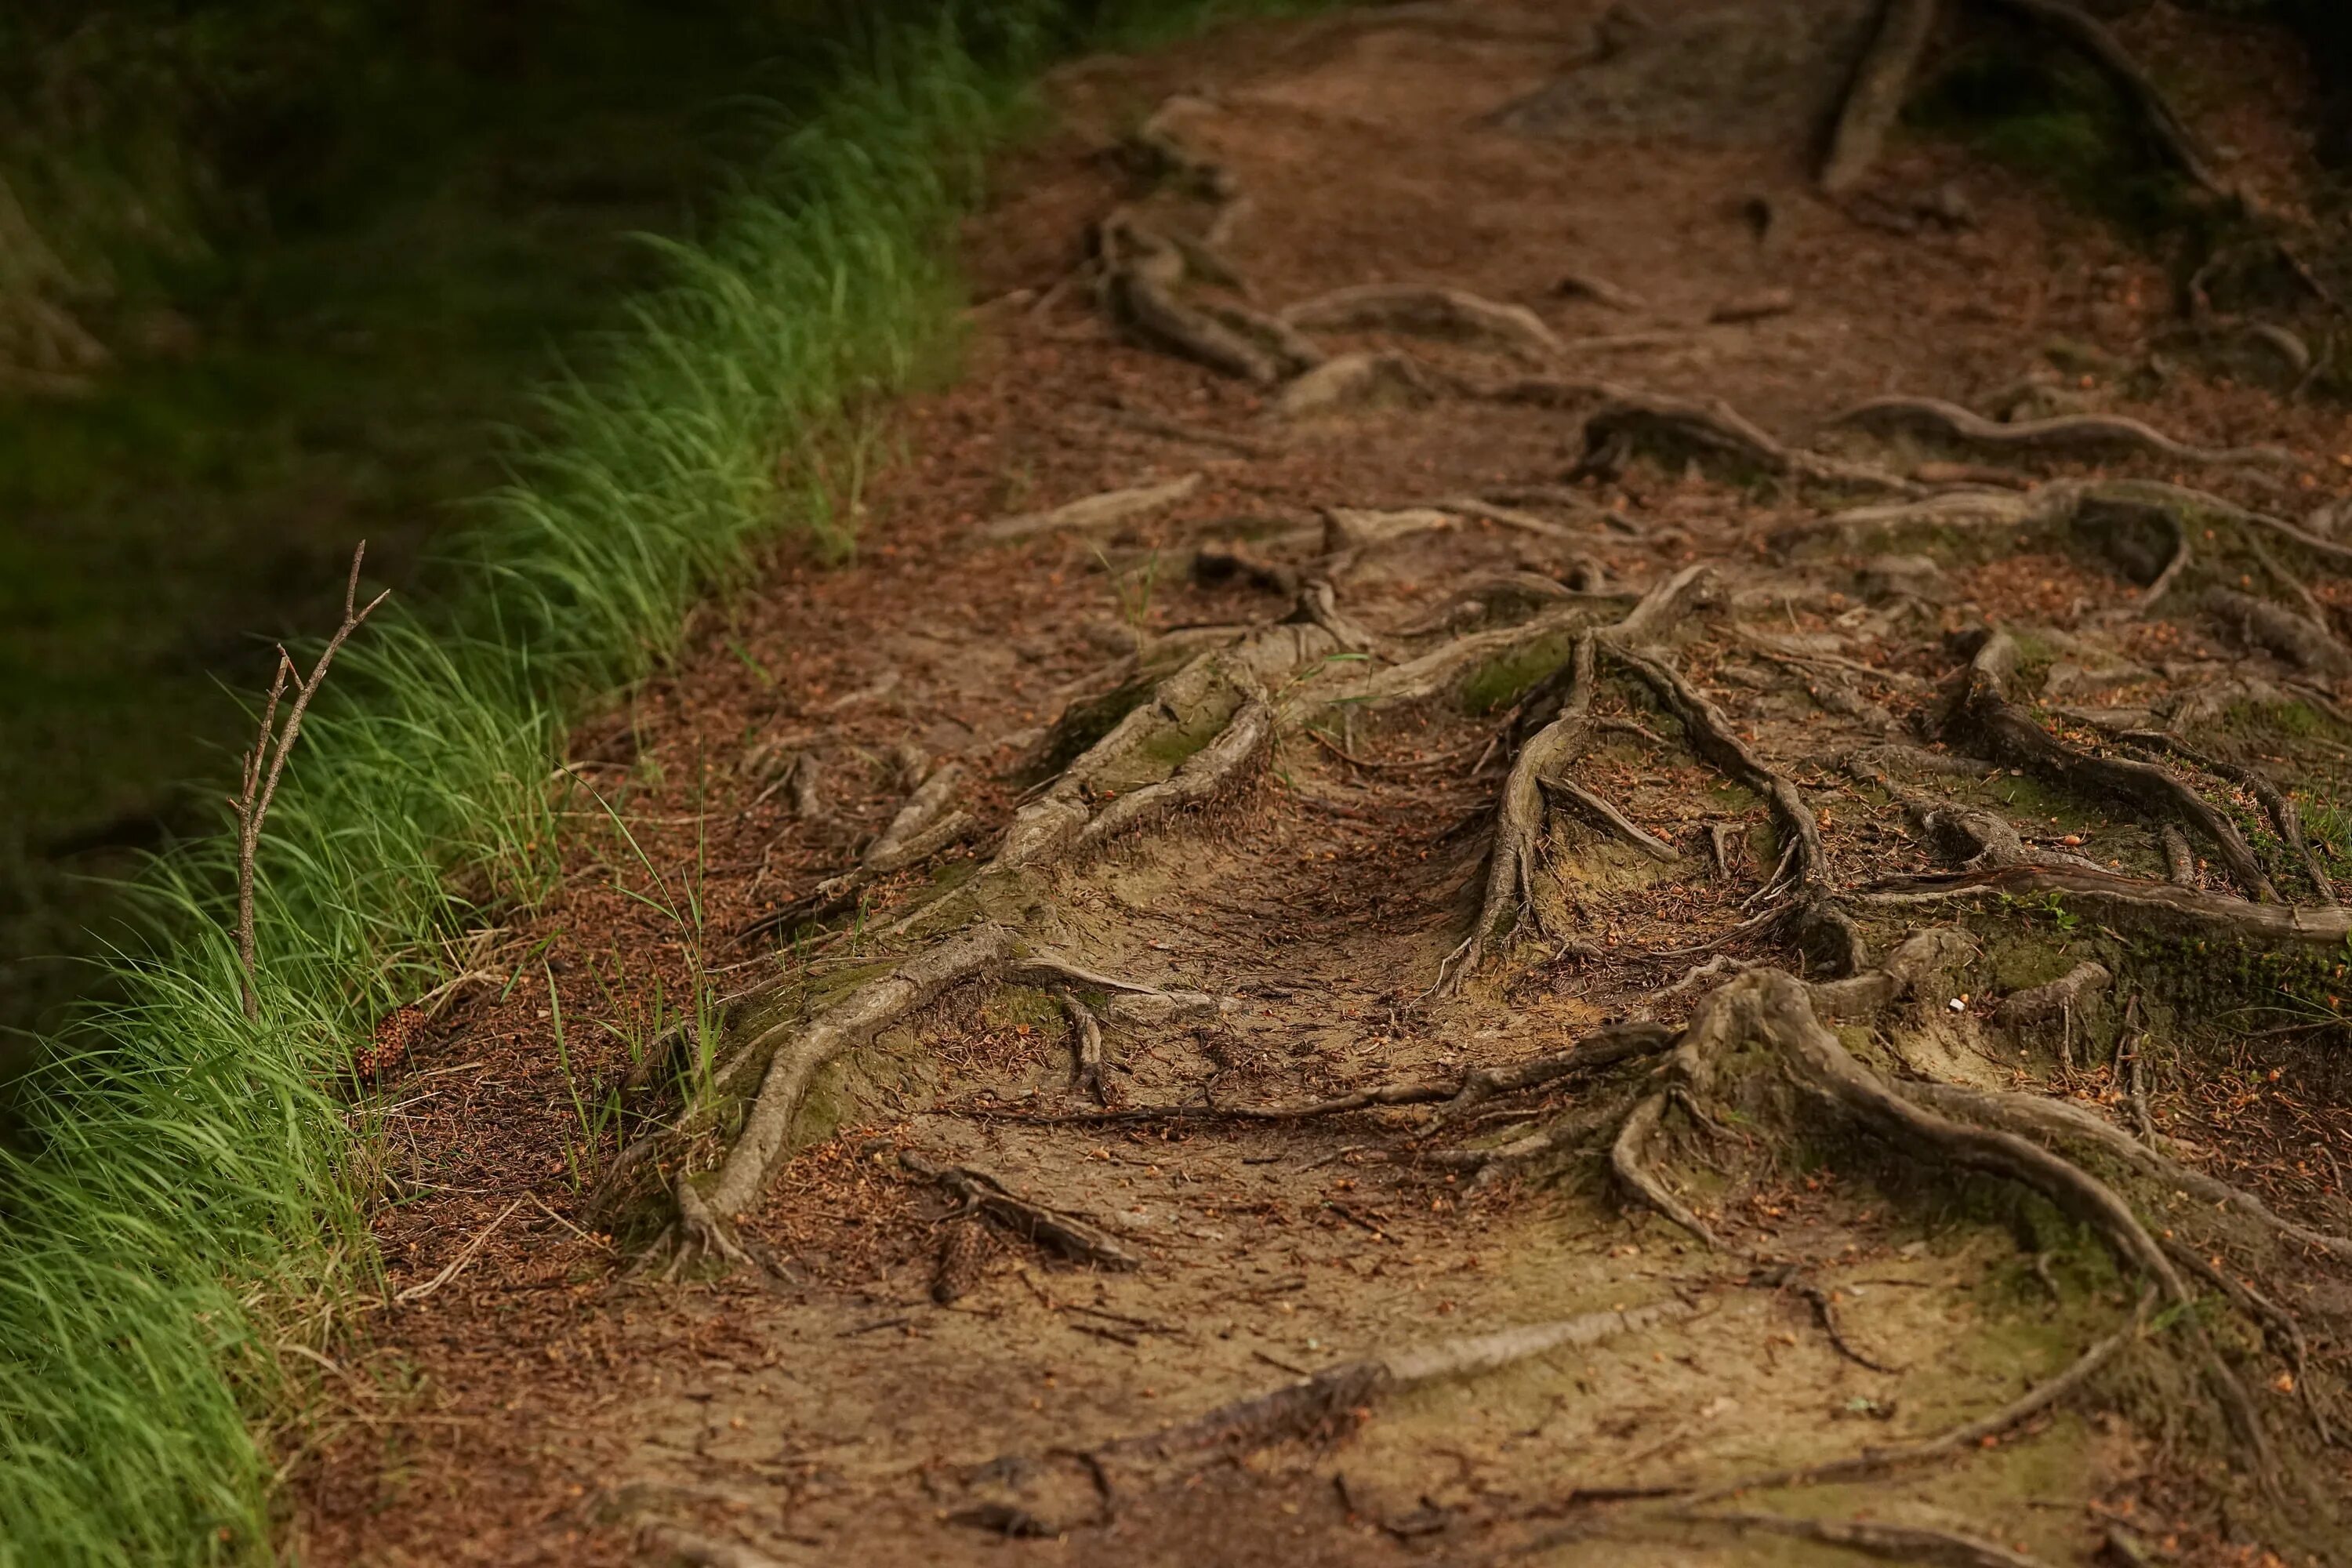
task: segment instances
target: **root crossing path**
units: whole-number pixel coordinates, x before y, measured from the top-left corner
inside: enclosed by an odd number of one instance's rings
[[[564,874],[466,948],[467,976],[364,1080],[387,1289],[359,1308],[288,1455],[293,1538],[313,1563],[1531,1563],[2345,1562],[2352,1244],[2344,881],[2352,850],[2352,545],[2341,408],[2184,353],[2166,270],[2044,188],[1899,128],[1904,96],[1958,47],[2078,47],[2164,135],[2158,163],[2219,187],[2139,54],[2195,60],[2248,146],[2276,101],[2274,39],[2154,8],[2116,33],[2064,5],[1592,5],[1450,0],[1235,30],[1162,57],[1080,63],[1049,84],[1058,128],[1006,163],[961,243],[975,292],[962,381],[896,409],[863,465],[854,563],[782,552],[754,594],[699,616],[677,666],[581,730],[553,798]],[[2235,163],[2253,222],[2306,171]],[[1831,165],[1792,128],[1838,123]],[[2285,312],[2263,341],[2334,330]]]

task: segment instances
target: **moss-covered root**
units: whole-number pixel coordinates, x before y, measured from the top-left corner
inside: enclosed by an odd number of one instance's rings
[[[1946,1168],[1991,1176],[2027,1187],[2100,1238],[2122,1267],[2148,1279],[2169,1305],[2187,1310],[2197,1298],[2163,1247],[2124,1195],[2074,1160],[2012,1128],[2021,1125],[2046,1135],[2051,1126],[2005,1098],[1901,1090],[1851,1054],[1818,1016],[1814,989],[1782,971],[1756,968],[1706,996],[1655,1081],[1628,1112],[1610,1151],[1611,1166],[1631,1195],[1713,1247],[1717,1239],[1654,1165],[1667,1110],[1680,1105],[1704,1125],[1720,1110],[1789,1134],[1822,1131],[1861,1135]],[[2252,1469],[2267,1479],[2274,1469],[2269,1438],[2242,1385],[2192,1323],[2185,1332]]]
[[[2235,881],[2255,899],[2277,902],[2278,895],[2261,863],[2237,827],[2178,775],[2158,764],[2105,756],[2083,749],[2051,733],[2015,703],[2010,694],[2020,656],[2016,643],[1998,631],[1987,638],[1971,661],[1963,695],[1953,714],[1954,738],[2002,763],[2026,769],[2054,783],[2127,801],[2158,811],[2201,833],[2213,843]]]
[[[983,924],[934,944],[879,978],[861,985],[804,1025],[779,1026],[789,1033],[772,1046],[761,1082],[741,1131],[707,1188],[691,1176],[682,1176],[676,1186],[677,1220],[656,1249],[673,1273],[708,1258],[736,1263],[754,1261],[730,1234],[730,1223],[762,1194],[772,1171],[787,1146],[793,1123],[817,1072],[958,984],[975,979],[1003,963],[1013,952],[1013,935],[1003,927]],[[769,1045],[763,1038],[751,1043],[754,1050]]]

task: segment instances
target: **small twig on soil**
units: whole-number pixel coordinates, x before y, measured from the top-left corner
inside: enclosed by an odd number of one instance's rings
[[[967,1166],[937,1167],[912,1152],[901,1152],[899,1163],[913,1174],[937,1184],[960,1201],[961,1214],[975,1214],[1022,1239],[1048,1247],[1074,1260],[1122,1271],[1139,1268],[1142,1260],[1103,1229],[1078,1218],[1018,1196],[990,1173]]]
[[[428,1299],[462,1272],[506,1220],[522,1205],[525,1200],[519,1198],[512,1202],[469,1242],[450,1263],[429,1279],[397,1292],[393,1299],[396,1304],[408,1305]]]
[[[1901,1562],[1938,1564],[1940,1568],[2042,1568],[2038,1559],[1979,1537],[1928,1526],[1865,1520],[1844,1521],[1805,1519],[1766,1513],[1700,1513],[1678,1510],[1669,1516],[1681,1522],[1780,1534],[1849,1549],[1865,1554]]]

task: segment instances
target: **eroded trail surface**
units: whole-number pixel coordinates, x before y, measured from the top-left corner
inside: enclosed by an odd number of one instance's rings
[[[389,1303],[362,1322],[299,1494],[313,1563],[1622,1563],[2341,1561],[2349,1081],[2341,1068],[2352,570],[2343,416],[2299,389],[2301,341],[2216,308],[2184,330],[2162,263],[1954,145],[1898,142],[1834,202],[1818,194],[1808,135],[1899,5],[1601,7],[1467,0],[1239,31],[1153,60],[1087,62],[1053,84],[1063,130],[1012,163],[964,241],[976,289],[968,375],[893,416],[875,449],[857,563],[780,560],[755,595],[708,617],[681,667],[583,736],[562,802],[570,869],[554,895],[466,959],[496,982],[454,991],[381,1076]],[[2145,60],[2186,72],[2273,200],[2301,178],[2271,45],[2155,10],[2124,35]]]

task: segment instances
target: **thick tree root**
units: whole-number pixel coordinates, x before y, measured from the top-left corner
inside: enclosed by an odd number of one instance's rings
[[[1051,532],[1089,532],[1109,528],[1128,520],[1173,504],[1193,494],[1203,478],[1196,471],[1170,481],[1117,489],[1084,498],[1045,511],[1008,516],[983,526],[980,536],[992,542],[1007,542]]]
[[[1189,269],[1184,248],[1122,213],[1105,221],[1097,231],[1096,246],[1103,268],[1100,283],[1103,305],[1116,325],[1147,345],[1264,386],[1281,381],[1290,368],[1279,353],[1258,340],[1245,323],[1239,328],[1181,300],[1175,292]]]
[[[1885,0],[1873,40],[1859,63],[1843,101],[1816,180],[1824,194],[1839,195],[1859,184],[1877,160],[1885,139],[1900,117],[1906,97],[1937,21],[1937,0]]]
[[[1288,382],[1276,395],[1271,411],[1281,419],[1294,420],[1393,408],[1423,407],[1437,400],[1443,389],[1427,369],[1410,356],[1394,353],[1356,353],[1335,355]]]
[[[1547,813],[1540,782],[1562,770],[1580,747],[1587,726],[1593,679],[1595,637],[1589,632],[1579,637],[1571,658],[1570,682],[1558,715],[1521,748],[1508,776],[1496,815],[1496,837],[1489,855],[1486,888],[1473,931],[1440,970],[1440,989],[1451,990],[1476,970],[1499,929],[1528,915],[1541,922],[1541,914],[1532,897],[1538,868],[1538,842]]]
[[[1958,901],[2047,900],[2055,894],[2066,906],[2120,928],[2154,934],[2320,952],[2342,949],[2352,931],[2352,912],[2335,907],[2317,909],[2266,904],[2108,873],[2037,867],[2013,867],[1941,877],[1907,879],[1878,884],[1861,894],[1864,902],[1886,908],[1931,906]]]
[[[726,1227],[758,1199],[788,1142],[793,1122],[818,1071],[954,987],[987,973],[1012,954],[1014,937],[1004,928],[986,923],[939,942],[904,962],[888,974],[860,985],[804,1024],[779,1024],[746,1044],[743,1055],[754,1055],[778,1035],[785,1037],[774,1045],[742,1128],[707,1190],[690,1175],[681,1175],[676,1188],[678,1217],[655,1253],[667,1254],[673,1268],[689,1266],[706,1256],[735,1263],[749,1261],[748,1253],[728,1235]]]
[[[1418,1388],[1483,1376],[1560,1350],[1585,1347],[1697,1315],[1697,1307],[1670,1299],[1646,1306],[1603,1311],[1456,1339],[1342,1363],[1265,1394],[1232,1402],[1181,1425],[1111,1440],[1084,1450],[1058,1449],[1046,1456],[1006,1455],[968,1469],[966,1482],[980,1489],[1035,1475],[1048,1458],[1072,1458],[1084,1468],[1100,1507],[1114,1505],[1120,1485],[1147,1485],[1174,1470],[1180,1474],[1289,1441],[1327,1444],[1351,1435],[1377,1401]],[[1034,1533],[1053,1533],[1071,1521],[1041,1521],[1024,1503],[993,1501],[970,1511],[971,1522],[1003,1530],[1005,1518],[1034,1521]]]
[[[2275,447],[2204,448],[2183,443],[2138,421],[2117,416],[2077,415],[2014,423],[1998,423],[1956,404],[1926,397],[1889,396],[1870,400],[1832,416],[1829,424],[1923,435],[1963,447],[1993,452],[2036,452],[2088,458],[2120,454],[2151,456],[2190,464],[2294,467],[2300,461],[2293,453]]]
[[[2252,1194],[2170,1158],[2075,1102],[2036,1095],[1989,1090],[1942,1083],[1906,1081],[1895,1089],[1904,1098],[1935,1110],[2049,1142],[2063,1142],[2099,1152],[2123,1167],[2170,1189],[2185,1193],[2213,1210],[2237,1215],[2265,1233],[2343,1259],[2352,1259],[2352,1239],[2316,1231],[2281,1216]]]
[[[938,768],[912,792],[888,826],[866,848],[856,868],[820,882],[809,894],[748,924],[740,933],[748,938],[824,920],[852,906],[862,889],[883,879],[924,861],[970,835],[975,825],[969,814],[950,807],[953,794],[963,775],[960,765],[950,763]]]
[[[2005,633],[1997,633],[1987,639],[1971,662],[1963,695],[1953,714],[1958,738],[1973,742],[1995,760],[2022,767],[2057,783],[2126,800],[2169,815],[2198,829],[2215,844],[2233,878],[2254,897],[2275,901],[2278,896],[2256,856],[2233,824],[2175,774],[2155,764],[2092,754],[2053,734],[2015,706],[2006,693],[2019,658],[2015,643]]]
[[[1673,847],[1626,818],[1612,803],[1570,778],[1547,776],[1538,780],[1545,793],[1563,799],[1654,860],[1670,864],[1681,858]]]
[[[1479,1068],[1443,1079],[1397,1080],[1322,1100],[1276,1105],[1218,1105],[1213,1102],[1171,1106],[1118,1108],[1064,1114],[1037,1114],[985,1107],[964,1107],[965,1115],[1041,1125],[1150,1124],[1192,1121],[1290,1122],[1383,1109],[1429,1105],[1439,1106],[1441,1121],[1458,1117],[1498,1099],[1547,1089],[1572,1078],[1668,1049],[1675,1042],[1676,1032],[1647,1021],[1609,1026],[1581,1039],[1567,1050],[1498,1068]]]
[[[653,1524],[643,1530],[637,1538],[641,1548],[662,1554],[668,1561],[688,1564],[695,1568],[784,1568],[778,1559],[739,1542],[722,1541],[667,1524]]]
[[[1274,1392],[1226,1405],[1178,1427],[1112,1443],[1097,1452],[1162,1458],[1213,1450],[1239,1454],[1283,1441],[1336,1436],[1353,1425],[1359,1410],[1373,1399],[1438,1383],[1481,1376],[1563,1348],[1581,1347],[1696,1315],[1697,1308],[1680,1300],[1667,1300],[1643,1307],[1592,1312],[1581,1316],[1456,1339],[1339,1364]]]
[[[2227,1298],[2249,1321],[2259,1323],[2273,1351],[2287,1362],[2294,1384],[2321,1444],[2333,1445],[2336,1440],[2319,1395],[2309,1376],[2309,1346],[2296,1318],[2250,1285],[2233,1278],[2193,1248],[2175,1240],[2168,1240],[2167,1247],[2178,1264]]]
[[[2220,178],[2196,137],[2153,81],[2105,25],[2079,7],[2063,0],[1979,0],[1982,3],[2044,29],[2087,59],[2113,83],[2141,121],[2147,132],[2182,175],[2211,195],[2237,201],[2240,194]]]
[[[1492,346],[1538,360],[1557,359],[1563,351],[1559,338],[1530,310],[1451,289],[1369,284],[1342,289],[1290,306],[1279,314],[1285,323],[1309,331],[1395,331]]]
[[[2232,637],[2251,647],[2268,653],[2330,684],[2352,676],[2352,656],[2322,622],[2266,599],[2231,588],[2217,586],[2206,590],[2204,607]]]
[[[1106,1063],[1102,1028],[1093,1010],[1080,998],[1066,994],[1062,999],[1065,1015],[1069,1021],[1073,1044],[1073,1086],[1100,1104],[1109,1104],[1112,1096],[1106,1079]]]
[[[2201,770],[2244,786],[2259,801],[2281,838],[2297,855],[2322,903],[2333,906],[2338,901],[2331,876],[2305,837],[2297,804],[2260,770],[2201,752],[2168,731],[2124,731],[2117,738],[2128,743],[2175,754]]]
[[[1437,987],[1444,992],[1455,991],[1482,963],[1493,942],[1525,918],[1543,928],[1544,916],[1534,896],[1540,859],[1538,843],[1547,818],[1546,789],[1560,789],[1652,854],[1675,858],[1673,848],[1642,832],[1591,793],[1565,783],[1565,771],[1584,743],[1599,657],[1603,652],[1647,679],[1655,665],[1637,649],[1659,637],[1712,592],[1711,568],[1696,563],[1660,583],[1612,627],[1579,636],[1569,661],[1546,688],[1528,700],[1537,710],[1551,704],[1552,715],[1518,750],[1496,812],[1496,828],[1481,908],[1470,933],[1442,965]]]
[[[1661,395],[1610,389],[1612,395],[1586,419],[1578,477],[1613,472],[1638,451],[1669,463],[1695,462],[1736,477],[1759,475],[1914,495],[1919,489],[1910,481],[1883,470],[1788,447],[1721,401],[1700,402]]]
[[[2001,1023],[2012,1028],[2030,1027],[2055,1019],[2068,1019],[2085,997],[2106,990],[2114,977],[2106,966],[2088,961],[2079,963],[2060,978],[2046,984],[2016,991],[2002,1000],[1997,1015]]]

